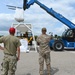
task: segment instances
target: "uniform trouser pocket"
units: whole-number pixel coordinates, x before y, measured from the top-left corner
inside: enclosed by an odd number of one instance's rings
[[[12,56],[10,57],[9,66],[9,75],[15,75],[16,67],[17,69],[17,57],[16,56]]]

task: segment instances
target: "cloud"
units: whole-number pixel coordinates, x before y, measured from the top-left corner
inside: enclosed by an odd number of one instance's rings
[[[1,13],[0,16],[0,31],[4,31],[8,30],[10,26],[11,26],[14,21],[13,14],[9,14]]]
[[[54,30],[57,31],[53,33],[56,34],[57,34],[57,33],[61,35],[62,35],[62,34],[68,27],[64,25],[63,24],[60,28],[58,27]]]
[[[6,35],[10,33],[7,31],[0,31],[0,35]]]
[[[36,33],[34,34],[38,33],[36,34],[41,34],[41,29],[42,27],[46,27],[48,31],[49,32],[47,33],[52,32],[55,34],[61,35],[61,34],[65,29],[66,27],[67,29],[66,25],[65,25],[53,17],[44,10],[41,8],[40,7],[40,6],[35,3],[35,4],[30,7],[30,8],[25,11],[24,10],[24,15],[25,23],[27,23],[32,24],[34,32]],[[42,3],[49,8],[53,8],[54,12],[55,10],[56,12],[61,14],[65,17],[71,21],[75,23],[75,0],[70,1],[72,0],[37,0]],[[11,13],[10,14],[8,13],[3,13],[5,12],[1,13],[0,14],[0,22],[1,20],[0,25],[0,29],[5,30],[4,28],[6,28],[6,29],[10,27],[12,23],[18,23],[14,20],[14,16],[15,12],[13,11],[11,12],[9,11],[11,10],[7,11]],[[15,1],[15,4],[18,6],[22,6],[22,1],[19,2],[19,0],[17,1],[14,0],[12,2],[11,0],[6,2],[9,4],[10,6],[10,4],[14,5],[14,2]]]
[[[74,19],[72,21],[75,25],[75,19]]]
[[[0,16],[0,20],[9,20],[9,21],[14,19],[13,16],[15,14],[9,14],[1,13]]]

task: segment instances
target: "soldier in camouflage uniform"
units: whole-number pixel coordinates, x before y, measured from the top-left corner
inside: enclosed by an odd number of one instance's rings
[[[20,44],[21,46],[20,40],[16,37],[14,36],[15,32],[15,28],[11,27],[9,30],[10,35],[1,37],[0,39],[0,43],[4,43],[4,47],[1,47],[0,45],[0,49],[3,50],[4,54],[4,57],[2,65],[2,74],[0,75],[15,75],[16,68],[17,64],[17,62],[20,58]]]
[[[47,68],[47,74],[50,75],[50,53],[49,42],[51,38],[50,36],[46,34],[46,30],[47,32],[46,28],[42,28],[42,34],[37,38],[37,42],[39,45],[39,64],[40,66],[39,71],[40,75],[43,75],[44,64],[44,60],[45,60]]]

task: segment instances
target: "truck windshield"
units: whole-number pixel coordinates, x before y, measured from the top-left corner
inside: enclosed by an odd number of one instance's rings
[[[73,33],[74,32],[70,29],[68,29],[64,31],[62,35],[62,37],[71,37]]]
[[[68,30],[69,29],[65,30],[62,34],[62,37],[65,37]]]

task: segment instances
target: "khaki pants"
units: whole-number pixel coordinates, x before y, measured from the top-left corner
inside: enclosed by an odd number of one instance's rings
[[[2,73],[1,75],[8,75],[9,72],[9,75],[15,75],[16,68],[17,64],[17,57],[16,56],[4,55],[4,57],[2,67],[2,71],[1,69]]]
[[[46,53],[44,56],[40,55],[39,56],[39,63],[40,67],[39,65],[39,71],[40,75],[43,75],[44,67],[44,61],[45,59],[47,70],[47,74],[50,75],[50,68],[51,70],[50,61],[50,53]]]

